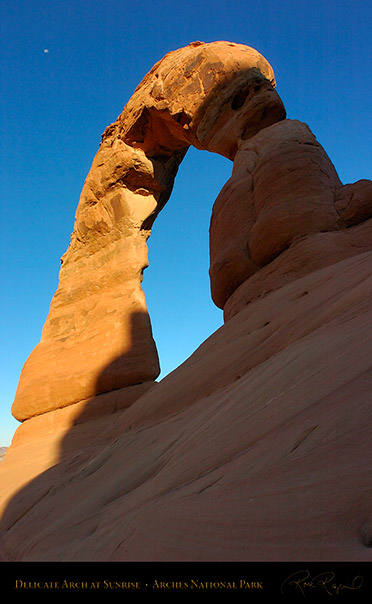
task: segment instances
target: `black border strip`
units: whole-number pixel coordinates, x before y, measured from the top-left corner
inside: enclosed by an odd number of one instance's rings
[[[18,601],[26,601],[30,596],[55,595],[70,598],[74,595],[86,597],[96,593],[104,594],[105,601],[111,597],[138,602],[144,595],[167,597],[166,595],[197,594],[223,595],[229,601],[236,598],[264,602],[269,595],[274,598],[273,602],[288,602],[293,601],[366,602],[372,600],[372,567],[370,562],[276,562],[269,563],[251,562],[107,562],[3,562],[0,566],[2,591]]]

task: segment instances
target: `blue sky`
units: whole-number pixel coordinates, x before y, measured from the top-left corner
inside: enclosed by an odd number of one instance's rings
[[[370,1],[270,0],[237,1],[131,2],[124,0],[2,0],[1,7],[1,173],[1,335],[2,347],[0,409],[0,445],[8,445],[18,424],[9,413],[23,364],[38,341],[58,282],[59,260],[68,245],[80,192],[105,127],[114,121],[146,72],[166,53],[194,41],[226,40],[251,45],[263,54],[274,68],[278,91],[286,107],[288,117],[306,122],[325,148],[344,183],[371,177],[372,55],[371,45],[372,15]],[[209,335],[222,324],[222,313],[210,300],[208,272],[208,229],[213,201],[231,173],[231,163],[221,157],[191,149],[181,167],[171,199],[155,223],[149,243],[150,266],[145,272],[143,283],[164,375],[182,362]]]

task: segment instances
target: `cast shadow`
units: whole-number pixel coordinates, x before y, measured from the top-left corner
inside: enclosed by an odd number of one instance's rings
[[[96,378],[96,395],[87,400],[70,405],[62,409],[50,412],[45,415],[49,431],[47,437],[40,440],[41,455],[44,463],[48,463],[48,456],[54,460],[49,468],[39,474],[12,496],[0,520],[0,561],[21,561],[40,560],[38,545],[38,534],[48,531],[48,517],[54,523],[58,517],[69,511],[62,508],[57,491],[63,491],[65,485],[74,480],[82,468],[107,448],[123,431],[122,425],[115,427],[118,420],[133,403],[156,384],[154,380],[136,381],[136,366],[141,365],[141,341],[143,337],[144,328],[150,320],[146,312],[134,312],[130,318],[131,348],[109,363]],[[125,372],[133,371],[133,384],[109,391],[109,384],[114,382],[125,366]],[[27,459],[36,442],[27,441],[18,445],[18,455],[22,454],[22,459]],[[80,497],[85,497],[84,490],[80,491],[79,484],[76,483],[72,505],[77,505]],[[53,553],[52,557],[44,561],[65,561],[62,557],[56,560]],[[44,542],[43,549],[48,549]],[[99,492],[100,485],[96,484]]]

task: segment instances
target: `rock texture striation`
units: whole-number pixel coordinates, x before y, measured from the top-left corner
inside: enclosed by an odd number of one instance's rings
[[[372,520],[370,503],[372,343],[372,183],[368,179],[344,186],[324,150],[304,123],[285,119],[285,109],[274,87],[274,73],[265,59],[251,48],[225,42],[196,43],[167,55],[145,77],[114,124],[107,128],[83,188],[69,249],[62,259],[60,281],[40,342],[24,366],[13,408],[14,416],[23,421],[0,468],[1,525],[0,544],[4,560],[371,560]],[[147,241],[155,218],[169,198],[178,167],[189,145],[223,154],[234,162],[232,174],[214,204],[210,229],[210,271],[212,299],[224,310],[225,322],[186,362],[157,385],[158,361],[141,284],[142,273],[147,264]]]

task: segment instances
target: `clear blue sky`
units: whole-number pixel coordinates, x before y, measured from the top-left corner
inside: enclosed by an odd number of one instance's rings
[[[253,46],[267,58],[275,70],[278,91],[287,109],[288,117],[306,122],[329,154],[344,183],[372,177],[371,123],[372,111],[372,10],[370,1],[319,0],[185,1],[134,2],[125,0],[1,0],[1,33],[1,284],[2,345],[0,411],[0,445],[8,445],[18,423],[11,418],[10,410],[22,365],[38,341],[58,280],[59,260],[68,245],[81,188],[106,126],[114,121],[146,72],[166,53],[194,41],[228,40]],[[156,222],[149,243],[150,266],[145,272],[143,283],[164,375],[178,365],[211,333],[222,324],[222,314],[210,301],[208,270],[208,230],[212,204],[231,171],[231,163],[220,157],[191,149],[181,168],[172,197]]]

